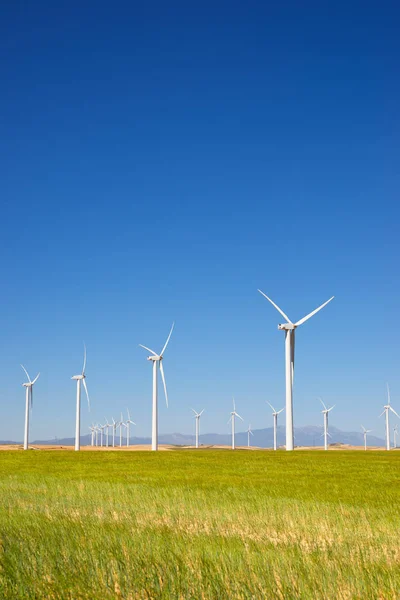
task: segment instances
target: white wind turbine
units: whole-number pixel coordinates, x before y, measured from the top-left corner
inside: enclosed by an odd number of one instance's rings
[[[75,451],[80,451],[80,432],[81,392],[81,382],[82,382],[86,393],[88,404],[89,412],[90,410],[90,402],[87,388],[85,379],[86,377],[85,373],[86,365],[86,347],[84,344],[84,359],[82,373],[79,375],[73,376],[72,379],[77,381],[76,409],[76,419],[75,442]]]
[[[106,425],[101,425],[99,426],[100,432],[100,446],[103,447],[103,441],[104,431],[106,427]]]
[[[247,431],[248,437],[248,447],[250,447],[250,435],[254,435],[251,429],[251,426],[250,423]]]
[[[324,434],[323,432],[324,440],[324,449],[328,451],[328,435],[330,438],[330,435],[328,431],[328,413],[336,406],[334,405],[328,409],[320,397],[319,399],[324,408],[321,412],[324,416]]]
[[[125,424],[123,420],[123,416],[121,411],[120,420],[118,424],[120,429],[120,447],[122,447],[122,429]]]
[[[285,313],[267,296],[260,290],[258,290],[278,311],[286,320],[286,323],[278,325],[278,330],[285,330],[285,367],[286,389],[286,450],[291,452],[294,448],[293,406],[293,389],[294,373],[295,351],[295,329],[306,321],[318,312],[330,302],[335,297],[332,297],[318,308],[295,323],[292,323]]]
[[[108,449],[109,443],[109,428],[111,427],[110,423],[109,423],[107,418],[104,419],[106,419],[106,423],[105,423],[104,427],[106,431],[106,446]]]
[[[362,425],[361,424],[362,431],[363,430],[364,442],[364,446],[365,452],[367,449],[367,434],[371,432],[373,430],[368,430]]]
[[[112,447],[115,447],[115,436],[116,430],[118,426],[118,423],[112,417]]]
[[[398,425],[396,424],[393,429],[393,448],[396,449],[397,447],[397,441],[398,429]]]
[[[28,450],[29,436],[29,416],[33,406],[33,386],[40,376],[40,372],[32,382],[27,371],[23,365],[21,365],[29,381],[21,385],[26,388],[26,397],[25,416],[24,439],[24,450]]]
[[[132,421],[130,416],[129,409],[127,409],[128,417],[126,424],[127,432],[127,447],[129,447],[130,443],[130,426],[131,424],[136,425],[136,423]]]
[[[164,346],[159,355],[149,348],[140,344],[140,346],[150,352],[152,355],[148,357],[148,360],[153,362],[153,392],[152,415],[152,451],[158,451],[158,388],[157,384],[158,382],[157,363],[159,366],[160,372],[164,388],[166,403],[168,408],[168,399],[164,371],[162,362],[164,353],[169,342],[174,326],[174,322]]]
[[[393,412],[396,416],[400,418],[396,411],[393,409],[390,403],[390,393],[389,384],[387,384],[387,387],[388,401],[386,405],[384,405],[384,409],[382,413],[380,415],[381,417],[384,413],[385,414],[386,420],[386,450],[390,450],[390,438],[389,417],[389,411]]]
[[[203,413],[205,409],[204,409],[199,413],[197,413],[194,409],[190,409],[194,412],[196,421],[195,432],[195,447],[198,448],[199,446],[199,428],[200,418]]]
[[[228,421],[228,425],[230,421],[232,425],[232,450],[236,449],[235,448],[235,417],[239,417],[243,422],[244,420],[236,411],[234,398],[233,401],[233,410],[230,414],[232,415]]]
[[[89,427],[89,429],[91,433],[91,444],[92,448],[94,446],[95,430],[95,426],[93,425]]]
[[[277,448],[277,431],[278,415],[285,409],[283,408],[278,411],[267,401],[267,404],[271,407],[273,411],[272,416],[273,414],[274,424],[274,449],[276,452]]]

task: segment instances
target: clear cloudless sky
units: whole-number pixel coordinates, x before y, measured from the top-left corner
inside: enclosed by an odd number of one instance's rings
[[[204,409],[202,432],[226,432],[232,395],[242,416],[254,429],[273,425],[266,399],[279,408],[284,405],[284,334],[276,329],[282,318],[256,290],[260,287],[296,321],[335,294],[335,301],[297,330],[294,404],[295,425],[322,424],[318,396],[337,405],[329,422],[345,430],[359,430],[361,422],[382,437],[385,423],[380,418],[387,381],[391,384],[393,406],[400,410],[399,343],[399,68],[399,3],[359,1],[215,2],[65,2],[5,0],[0,9],[0,122],[1,271],[2,297],[0,316],[0,439],[22,439],[24,415],[23,363],[32,376],[42,372],[35,389],[30,439],[74,436],[76,384],[70,378],[82,369],[83,339],[88,347],[87,382],[92,403],[91,414],[82,401],[82,433],[92,423],[116,416],[129,405],[135,423],[134,435],[151,435],[151,367],[139,342],[160,351],[173,321],[177,322],[164,360],[170,403],[168,411],[160,392],[159,432],[191,433],[195,427],[189,408]]]

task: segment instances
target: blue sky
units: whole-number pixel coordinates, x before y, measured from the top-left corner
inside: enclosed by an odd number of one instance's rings
[[[0,151],[2,309],[0,313],[2,388],[0,392],[0,438],[22,439],[24,408],[22,361],[31,374],[42,373],[36,387],[30,439],[73,436],[75,416],[75,383],[69,378],[81,368],[83,339],[88,349],[87,381],[92,403],[91,415],[83,404],[83,432],[90,422],[110,418],[129,406],[138,435],[151,435],[151,367],[138,343],[161,349],[173,320],[177,324],[164,360],[171,408],[160,398],[160,431],[190,433],[194,427],[189,408],[204,409],[202,432],[225,432],[233,394],[240,413],[255,429],[273,425],[266,400],[279,407],[284,405],[284,335],[276,329],[281,316],[255,291],[260,287],[296,320],[335,294],[335,301],[297,331],[294,409],[295,425],[323,423],[317,396],[337,405],[329,422],[345,430],[359,429],[361,423],[383,436],[384,422],[377,418],[385,398],[386,380],[391,383],[393,406],[400,408],[398,296],[399,149],[398,6],[395,2],[277,3],[145,3],[38,3],[7,2],[1,7],[0,32],[2,90]]]

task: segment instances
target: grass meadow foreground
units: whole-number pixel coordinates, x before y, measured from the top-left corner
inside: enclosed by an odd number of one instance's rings
[[[400,595],[400,523],[399,502],[400,452],[266,452],[177,450],[163,453],[135,452],[2,452],[0,456],[0,599],[81,599],[100,600],[112,598],[219,599],[254,598],[309,599],[399,599]]]

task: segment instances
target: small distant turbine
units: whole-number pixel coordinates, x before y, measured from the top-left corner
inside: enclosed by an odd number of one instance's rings
[[[164,371],[162,362],[164,353],[169,342],[174,326],[173,322],[169,335],[163,348],[159,354],[158,354],[149,348],[140,344],[140,346],[150,352],[152,354],[148,358],[148,360],[153,362],[153,393],[152,416],[152,451],[158,451],[158,386],[158,380],[157,365],[158,363],[163,384],[167,408],[168,408],[168,399]]]
[[[365,452],[367,449],[367,434],[371,432],[373,430],[368,430],[362,425],[361,424],[362,431],[363,430],[364,442],[364,446]]]
[[[250,435],[251,435],[255,436],[254,435],[251,429],[251,427],[250,423],[247,431],[248,437],[248,447],[250,447]]]
[[[274,424],[274,449],[276,452],[277,448],[277,431],[278,415],[285,409],[283,408],[277,412],[274,407],[267,401],[267,404],[271,407],[273,411],[272,416],[273,414]]]
[[[130,426],[131,424],[136,425],[136,423],[131,420],[129,409],[127,409],[128,417],[126,424],[127,432],[127,447],[129,447],[130,443]]]
[[[204,411],[204,409],[199,413],[197,413],[194,409],[190,409],[194,412],[196,421],[195,432],[195,447],[198,448],[199,446],[199,426],[200,418]]]
[[[100,446],[103,447],[103,441],[104,431],[106,427],[106,425],[101,425],[99,426],[100,432]]]
[[[24,450],[28,450],[29,436],[29,420],[30,410],[32,410],[33,404],[33,386],[40,376],[40,372],[32,382],[27,371],[23,365],[21,366],[25,373],[29,381],[21,385],[26,388],[26,396],[25,417],[24,440]]]
[[[115,447],[115,436],[116,430],[118,426],[118,423],[112,417],[112,447]]]
[[[123,420],[123,416],[121,411],[121,413],[120,420],[118,424],[120,429],[120,447],[122,447],[122,429],[125,424]]]
[[[396,424],[393,429],[393,447],[394,449],[397,448],[397,441],[398,429],[398,425]]]
[[[89,429],[91,433],[91,444],[92,448],[94,446],[95,430],[95,426],[93,425],[89,427]]]
[[[330,434],[328,432],[328,413],[336,406],[334,405],[328,409],[321,399],[322,398],[319,398],[322,405],[323,405],[324,408],[325,409],[321,411],[324,416],[324,434],[323,432],[324,440],[324,449],[328,451],[328,435],[330,438]]]
[[[80,422],[81,414],[80,416],[81,408],[81,382],[82,382],[86,393],[88,404],[89,412],[90,410],[90,402],[86,383],[85,379],[86,377],[85,373],[86,365],[86,347],[84,344],[84,359],[82,373],[79,375],[73,376],[72,379],[77,381],[76,409],[76,419],[75,442],[75,451],[80,451]]]
[[[233,410],[230,414],[232,415],[228,421],[228,425],[230,421],[232,425],[232,450],[236,449],[235,448],[235,417],[239,417],[243,422],[244,420],[236,411],[234,398],[233,401]]]
[[[109,422],[108,424],[108,420],[109,419],[105,418],[106,420],[105,427],[104,425],[106,432],[106,445],[107,449],[109,445],[109,429],[111,426]]]
[[[285,319],[286,323],[278,325],[278,330],[285,330],[285,366],[286,388],[286,450],[291,452],[294,448],[294,437],[293,414],[293,391],[294,373],[295,351],[295,329],[309,319],[327,305],[334,297],[332,297],[319,307],[295,323],[292,323],[286,314],[267,296],[260,290],[258,290],[275,308]]]
[[[389,385],[387,382],[387,387],[388,401],[386,405],[384,405],[384,408],[383,412],[378,416],[383,416],[381,415],[385,414],[386,420],[386,450],[390,451],[390,438],[389,417],[389,411],[393,412],[396,416],[400,418],[398,414],[392,407],[390,403],[390,392]]]

